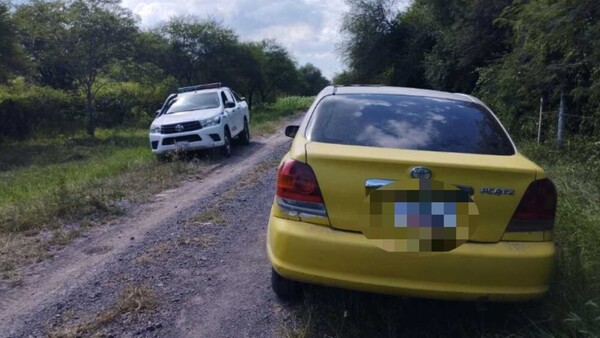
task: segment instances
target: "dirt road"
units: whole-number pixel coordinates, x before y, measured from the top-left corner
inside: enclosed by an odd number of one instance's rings
[[[272,202],[277,162],[288,149],[291,140],[280,132],[270,137],[256,140],[248,147],[235,147],[233,157],[224,161],[203,178],[182,183],[179,188],[161,193],[150,202],[136,208],[109,226],[94,229],[65,248],[53,259],[24,269],[22,284],[12,289],[0,291],[0,337],[33,337],[68,334],[84,330],[110,336],[210,337],[279,336],[290,310],[276,299],[270,288],[270,268],[264,248],[269,209]],[[130,309],[125,304],[132,299],[136,302]]]

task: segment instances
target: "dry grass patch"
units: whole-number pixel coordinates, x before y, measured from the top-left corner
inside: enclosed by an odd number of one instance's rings
[[[10,283],[19,283],[20,279],[20,274],[19,267],[26,264],[36,263],[53,256],[47,249],[49,239],[44,239],[39,236],[32,237],[21,234],[5,233],[0,233],[0,280],[8,281]]]
[[[182,238],[179,239],[178,242],[179,245],[188,245],[204,247],[208,247],[214,245],[216,242],[216,237],[213,235],[203,235],[201,236],[197,236]]]
[[[134,259],[134,263],[138,264],[139,265],[149,265],[151,264],[153,260],[151,256],[147,254],[144,254],[139,256]]]
[[[81,231],[72,229],[70,230],[64,230],[58,229],[53,232],[52,238],[47,242],[48,245],[53,246],[65,246],[73,241],[73,240],[81,235]]]
[[[20,279],[20,275],[19,268],[27,264],[37,263],[54,256],[52,251],[65,246],[81,235],[81,230],[75,229],[66,230],[60,229],[45,231],[32,230],[20,233],[6,233],[0,232],[0,280],[8,281],[10,283],[18,283]]]
[[[49,332],[48,336],[52,338],[98,337],[105,337],[102,331],[102,327],[113,322],[119,317],[125,317],[125,321],[130,321],[135,320],[143,313],[152,311],[158,305],[158,298],[156,294],[150,287],[143,285],[136,285],[130,284],[125,287],[121,293],[116,303],[111,307],[102,311],[96,315],[88,319],[72,325],[62,325],[55,329]]]
[[[197,225],[212,224],[225,224],[225,219],[217,208],[210,208],[192,218],[188,223],[189,224]],[[219,202],[215,203],[219,205]]]

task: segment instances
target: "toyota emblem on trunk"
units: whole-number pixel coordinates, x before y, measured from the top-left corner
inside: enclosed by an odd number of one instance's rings
[[[175,128],[176,131],[178,132],[182,132],[184,130],[184,126],[181,124],[177,124]]]
[[[416,167],[413,167],[410,172],[410,176],[413,178],[424,179],[431,179],[432,175],[432,173],[430,169],[426,167],[420,166]]]

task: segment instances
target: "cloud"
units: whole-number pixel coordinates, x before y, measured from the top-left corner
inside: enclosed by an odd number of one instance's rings
[[[321,69],[325,76],[331,78],[334,74],[343,70],[340,56],[336,52],[336,46],[340,41],[340,24],[343,13],[347,10],[347,6],[343,0],[227,0],[223,1],[203,0],[198,1],[178,0],[163,1],[131,0],[124,0],[123,5],[131,10],[141,18],[143,27],[152,27],[174,16],[187,15],[195,15],[201,17],[211,17],[222,22],[226,26],[233,28],[243,41],[270,39],[275,39],[289,50],[299,64],[312,63]]]

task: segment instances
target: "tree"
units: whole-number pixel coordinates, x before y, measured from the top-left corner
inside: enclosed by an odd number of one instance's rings
[[[322,74],[319,68],[316,67],[310,63],[308,63],[298,69],[302,82],[302,88],[300,94],[306,96],[312,96],[317,94],[325,87],[331,83],[325,78]]]
[[[268,41],[241,43],[237,35],[230,29],[211,19],[202,19],[192,16],[174,17],[159,29],[160,33],[169,44],[168,61],[164,64],[167,72],[175,75],[181,85],[191,85],[199,83],[220,82],[238,90],[246,96],[250,105],[254,104],[257,93],[261,102],[266,102],[283,93],[296,93],[300,91],[301,85],[301,79],[294,61],[287,50],[273,41]]]
[[[341,50],[346,62],[353,73],[357,81],[362,83],[377,82],[382,82],[381,76],[390,65],[389,59],[392,45],[389,40],[389,35],[393,28],[393,20],[394,14],[390,9],[394,7],[395,0],[347,0],[350,10],[343,16],[342,31],[346,36],[341,46]]]
[[[479,76],[477,70],[502,57],[509,49],[508,41],[511,31],[505,26],[494,23],[513,0],[500,0],[496,1],[480,0],[454,0],[450,1],[420,1],[415,5],[424,7],[432,16],[432,30],[437,33],[435,37],[435,45],[426,53],[424,65],[425,73],[427,79],[432,88],[442,90],[458,92],[471,92],[475,87]]]
[[[231,56],[239,44],[238,38],[232,30],[223,27],[217,22],[211,19],[203,20],[193,16],[185,16],[183,17],[174,17],[161,28],[161,32],[170,44],[171,51],[168,69],[183,85],[192,85],[198,83],[225,81],[233,78],[229,72],[231,63]]]
[[[25,59],[22,51],[15,36],[15,32],[16,30],[10,14],[10,9],[7,3],[0,2],[0,83],[4,83],[13,72],[25,69]]]
[[[75,87],[71,65],[69,59],[71,50],[68,30],[69,24],[67,16],[68,6],[63,0],[51,1],[34,0],[17,7],[14,15],[17,34],[19,42],[29,57],[36,72],[35,79],[41,84],[60,89],[71,89]]]
[[[298,92],[300,88],[299,83],[300,78],[294,61],[286,49],[273,40],[266,40],[261,43],[264,55],[264,62],[263,66],[265,79],[263,84],[259,88],[262,102],[267,102],[273,100],[279,95],[285,93],[289,94]]]
[[[336,73],[333,78],[332,81],[334,85],[344,85],[357,83],[356,79],[355,81],[355,76],[353,72],[349,70],[347,70],[340,73]]]
[[[597,65],[600,61],[600,21],[600,3],[592,0],[577,1],[563,0],[537,0],[526,2],[518,2],[507,8],[497,20],[513,32],[510,42],[512,50],[496,62],[482,69],[478,91],[484,98],[493,102],[505,116],[510,116],[514,126],[519,127],[523,125],[521,117],[537,110],[540,96],[553,106],[557,106],[561,93],[565,93],[571,108],[570,114],[595,115],[600,118],[600,72]],[[576,133],[583,128],[579,119],[570,119],[571,123],[566,125]],[[596,132],[600,133],[600,128],[596,126]]]
[[[83,88],[86,99],[87,131],[90,136],[94,136],[95,127],[93,103],[95,94],[99,88],[95,88],[99,75],[113,60],[122,58],[129,54],[132,49],[132,43],[134,35],[137,31],[136,22],[131,12],[121,7],[119,0],[76,0],[69,7],[68,16],[71,26],[69,30],[71,53],[70,61],[72,65],[73,75],[78,85]]]
[[[265,55],[261,43],[253,42],[239,44],[235,57],[233,66],[234,68],[233,72],[237,80],[234,88],[244,94],[249,107],[252,108],[255,101],[255,97],[259,90],[265,83],[265,70],[263,66],[265,61]]]

